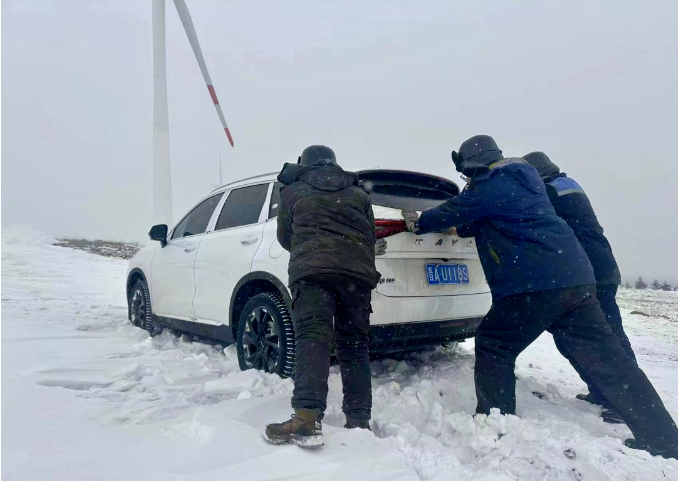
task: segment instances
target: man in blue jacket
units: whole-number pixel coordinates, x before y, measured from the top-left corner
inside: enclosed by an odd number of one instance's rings
[[[635,355],[628,338],[624,331],[620,311],[616,301],[616,293],[621,281],[620,273],[610,245],[596,216],[589,199],[583,189],[575,180],[560,172],[560,168],[543,152],[532,152],[522,157],[536,168],[545,184],[548,197],[556,212],[572,229],[586,253],[594,271],[599,304],[612,331],[616,336],[627,355],[635,360]],[[581,394],[576,397],[591,403],[602,405],[609,409],[611,405],[580,371],[580,374],[589,387],[589,394],[585,395]],[[603,416],[609,421],[614,419]]]
[[[585,252],[569,226],[555,212],[546,193],[546,188],[536,169],[520,158],[504,158],[495,141],[490,136],[476,136],[462,143],[459,153],[452,153],[454,162],[471,181],[460,195],[435,208],[424,212],[417,218],[416,213],[404,212],[408,230],[419,233],[440,231],[459,226],[458,233],[475,236],[478,252],[493,298],[493,305],[476,332],[475,377],[478,413],[489,414],[491,408],[499,408],[504,414],[515,414],[516,405],[514,368],[516,357],[546,330],[551,333],[560,351],[568,355],[621,415],[636,438],[625,442],[630,447],[645,449],[654,454],[678,458],[678,429],[649,380],[635,362],[626,354],[608,325],[597,301],[594,272]]]

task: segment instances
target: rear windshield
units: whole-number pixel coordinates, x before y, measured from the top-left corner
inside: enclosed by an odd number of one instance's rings
[[[398,209],[426,210],[437,206],[458,194],[459,190],[456,184],[446,179],[428,175],[401,171],[365,171],[357,173],[362,187],[371,194],[373,204]]]

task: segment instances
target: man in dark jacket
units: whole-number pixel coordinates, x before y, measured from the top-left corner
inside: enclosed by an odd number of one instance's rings
[[[604,234],[604,230],[599,223],[591,204],[583,189],[575,180],[570,178],[542,152],[532,152],[522,157],[537,169],[545,184],[547,194],[556,212],[572,229],[584,249],[593,268],[596,282],[597,297],[607,321],[627,355],[635,361],[636,358],[628,338],[624,331],[620,312],[616,300],[616,293],[621,280],[620,273],[610,245]],[[589,387],[589,394],[585,395],[581,394],[576,397],[591,403],[602,405],[609,409],[612,406],[580,370],[580,374]],[[613,418],[603,417],[608,421]]]
[[[332,150],[324,146],[309,146],[302,154],[297,165],[286,164],[277,179],[284,185],[281,191],[281,203],[278,215],[278,239],[283,248],[290,251],[289,272],[296,345],[295,384],[292,403],[295,413],[291,420],[266,427],[265,438],[275,444],[296,444],[303,447],[316,447],[323,445],[321,421],[326,405],[331,348],[334,340],[343,382],[343,410],[346,416],[346,428],[368,428],[371,415],[371,376],[369,362],[369,324],[371,293],[380,278],[375,266],[375,224],[369,195],[359,187],[357,175],[340,169]]]
[[[572,359],[620,413],[636,438],[627,440],[627,446],[644,448],[653,453],[674,457],[678,456],[678,429],[647,377],[624,351],[607,323],[596,298],[594,273],[586,254],[569,226],[555,212],[546,193],[545,186],[536,169],[520,158],[505,158],[490,136],[476,136],[463,143],[458,154],[453,151],[453,159],[471,181],[460,195],[433,209],[423,212],[420,217],[404,212],[408,229],[422,233],[459,226],[458,234],[474,234],[481,262],[493,296],[493,305],[476,332],[476,353],[475,376],[478,413],[489,414],[492,408],[499,408],[502,413],[514,414],[516,408],[514,367],[517,356],[546,330],[552,333],[558,348]]]

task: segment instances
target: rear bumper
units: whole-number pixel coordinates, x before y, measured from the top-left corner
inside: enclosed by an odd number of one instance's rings
[[[370,354],[385,354],[402,351],[418,349],[442,344],[447,342],[458,341],[473,337],[482,317],[448,320],[443,321],[374,326],[370,326]]]
[[[372,303],[373,313],[370,319],[371,326],[381,326],[399,324],[407,324],[437,321],[450,321],[460,319],[483,318],[490,308],[493,301],[489,292],[477,294],[470,294],[447,296],[415,297],[387,297],[373,290],[372,297]]]

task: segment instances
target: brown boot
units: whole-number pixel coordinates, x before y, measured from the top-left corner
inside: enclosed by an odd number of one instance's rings
[[[310,448],[315,448],[323,446],[322,425],[320,419],[321,413],[320,409],[305,409],[296,409],[290,420],[280,423],[269,424],[266,428],[263,434],[265,439],[269,442],[276,445],[289,444],[294,444],[301,447]]]
[[[362,420],[356,419],[346,416],[346,423],[344,427],[347,429],[353,429],[357,428],[371,430],[369,420]]]

